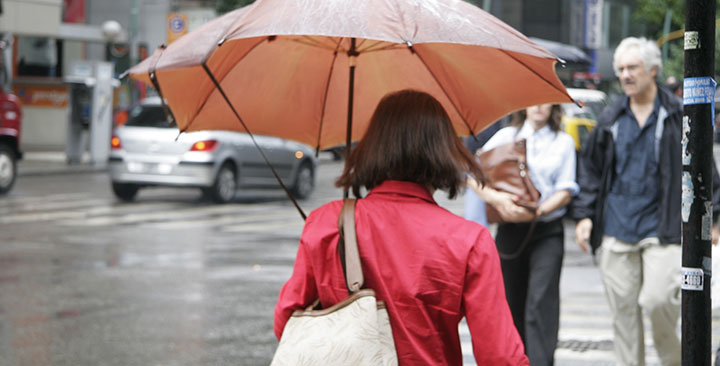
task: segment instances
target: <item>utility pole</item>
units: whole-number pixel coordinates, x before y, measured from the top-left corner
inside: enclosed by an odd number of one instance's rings
[[[684,38],[684,56],[683,105],[682,161],[683,165],[682,190],[682,358],[682,366],[711,366],[711,308],[710,288],[712,263],[711,254],[712,224],[712,186],[713,182],[712,167],[713,162],[712,143],[714,114],[713,105],[715,87],[714,74],[714,62],[716,0],[685,0],[686,18]]]

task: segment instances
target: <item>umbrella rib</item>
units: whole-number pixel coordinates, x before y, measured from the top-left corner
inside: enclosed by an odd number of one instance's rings
[[[388,50],[402,49],[405,45],[403,44],[395,44],[391,43],[387,45],[383,46],[381,45],[385,42],[381,41],[379,41],[372,45],[371,45],[364,49],[360,50],[358,50],[358,53],[367,53]],[[375,47],[378,46],[380,47]]]
[[[305,45],[319,48],[329,50],[336,51],[337,47],[334,48],[328,45],[316,41],[312,38],[307,36],[305,36],[301,38],[290,38],[289,40],[293,42],[299,43]]]
[[[318,131],[318,135],[316,149],[316,155],[320,154],[319,153],[321,142],[322,131],[324,124],[324,120],[327,102],[327,98],[329,93],[330,81],[334,70],[335,62],[337,58],[338,50],[342,42],[342,38],[340,38],[333,53],[333,58],[326,82],[321,113],[320,124]]]
[[[153,86],[157,91],[160,98],[162,108],[165,112],[170,118],[173,123],[177,124],[176,120],[172,111],[166,103],[161,89],[157,77],[156,68],[160,58],[164,52],[166,47],[163,44],[160,48],[160,53],[155,61],[148,74],[150,79]]]
[[[190,127],[200,113],[202,111],[209,100],[212,93],[211,91],[205,98],[202,102],[196,113],[181,132],[186,132]],[[269,38],[263,38],[247,51],[243,57],[239,58],[238,61],[239,62],[252,51],[263,42]],[[206,67],[207,60],[202,62],[202,67]]]
[[[217,89],[238,120],[242,124],[253,143],[260,153],[268,167],[270,168],[276,179],[284,190],[295,206],[303,219],[306,220],[306,215],[279,176],[274,167],[269,160],[262,149],[257,142],[253,134],[242,119],[217,80],[205,63],[201,65]]]
[[[470,135],[474,137],[475,133],[472,128],[467,121],[465,117],[461,112],[458,107],[447,92],[445,88],[439,81],[439,80],[433,71],[429,68],[427,64],[419,53],[410,44],[408,47],[410,51],[417,56],[423,65],[433,78],[437,84],[446,96],[468,129]]]
[[[574,101],[569,95],[566,90],[559,88],[554,84],[546,78],[539,74],[539,73],[516,57],[514,56],[509,52],[505,50],[499,50],[504,53],[518,63],[522,65],[548,84],[565,95],[569,98]]]

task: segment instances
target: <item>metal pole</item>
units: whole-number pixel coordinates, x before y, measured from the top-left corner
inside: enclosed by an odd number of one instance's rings
[[[671,23],[672,17],[672,9],[668,8],[666,11],[665,19],[663,29],[663,37],[666,37],[670,32]],[[668,46],[666,42],[662,46],[662,61],[666,63],[668,51]]]
[[[356,62],[356,58],[358,54],[356,48],[356,38],[351,38],[351,46],[347,53],[349,62],[349,80],[348,103],[347,119],[346,142],[346,148],[345,155],[346,159],[349,157],[352,139],[353,106],[354,94],[354,86]]]
[[[355,71],[356,65],[356,59],[359,54],[356,48],[356,38],[351,38],[351,43],[350,48],[347,53],[349,65],[349,80],[348,103],[346,135],[345,160],[347,165],[351,151],[352,137],[353,108],[354,92]],[[346,188],[343,193],[344,198],[348,198],[349,194]]]
[[[683,148],[682,157],[683,165],[682,188],[682,361],[683,366],[709,366],[711,361],[711,301],[710,297],[712,218],[712,156],[714,81],[714,61],[716,0],[686,0],[686,19],[684,39],[685,63],[683,86],[683,101],[684,107],[682,143]]]
[[[482,8],[487,12],[491,12],[492,2],[492,0],[484,0]]]

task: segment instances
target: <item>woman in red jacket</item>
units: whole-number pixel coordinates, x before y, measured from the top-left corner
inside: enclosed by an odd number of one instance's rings
[[[478,365],[529,365],[506,302],[500,264],[494,241],[485,227],[462,218],[438,206],[432,197],[435,190],[446,190],[451,199],[464,187],[466,172],[482,177],[473,159],[456,136],[447,113],[436,99],[423,92],[407,90],[386,95],[376,108],[365,136],[352,152],[336,185],[353,191],[356,198],[361,196],[361,187],[369,193],[357,202],[355,212],[358,243],[366,287],[375,290],[378,300],[386,302],[400,365],[463,365],[458,328],[459,322],[466,317],[473,341],[473,351]],[[339,237],[337,225],[342,202],[337,200],[318,208],[309,215],[300,241],[293,274],[281,290],[275,310],[275,333],[279,339],[292,311],[304,308],[318,298],[325,309],[348,296],[337,246]]]

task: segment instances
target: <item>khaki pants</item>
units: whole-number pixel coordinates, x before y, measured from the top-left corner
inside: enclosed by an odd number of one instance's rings
[[[655,347],[664,366],[681,365],[681,346],[677,331],[680,309],[681,249],[680,245],[660,245],[657,238],[647,238],[636,244],[628,243],[609,236],[604,236],[599,254],[601,272],[609,305],[613,316],[614,342],[618,365],[627,366],[645,366],[643,309],[650,320]]]

